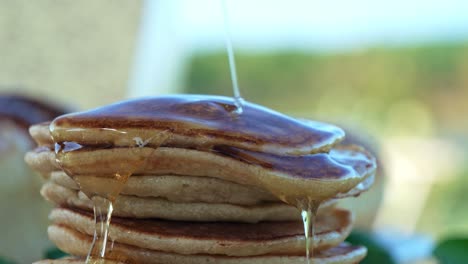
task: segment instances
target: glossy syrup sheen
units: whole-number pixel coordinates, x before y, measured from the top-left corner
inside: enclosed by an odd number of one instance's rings
[[[208,140],[212,138],[220,138],[232,142],[240,142],[258,146],[268,144],[297,151],[297,153],[309,153],[315,150],[329,146],[341,140],[344,136],[344,131],[334,126],[316,122],[303,122],[272,110],[249,102],[244,102],[242,106],[243,113],[237,115],[235,101],[231,98],[218,96],[196,95],[173,95],[129,100],[88,111],[59,117],[52,122],[52,135],[66,140],[63,131],[72,128],[77,130],[88,128],[108,128],[123,130],[130,128],[152,130],[166,130],[173,134],[189,136],[195,138],[203,137]]]
[[[257,152],[224,145],[213,146],[214,152],[220,155],[229,157],[247,163],[282,172],[293,178],[312,179],[343,179],[351,177],[360,177],[368,170],[372,170],[375,165],[370,157],[366,156],[365,152],[354,151],[350,150],[333,150],[329,153],[321,153],[296,156],[282,156],[266,153]]]

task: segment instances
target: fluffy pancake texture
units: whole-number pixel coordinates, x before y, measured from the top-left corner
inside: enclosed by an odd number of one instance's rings
[[[127,263],[150,263],[167,264],[174,263],[189,264],[206,263],[251,264],[276,263],[301,264],[305,263],[305,257],[301,254],[292,254],[288,255],[282,254],[271,254],[256,256],[241,257],[235,256],[211,255],[200,254],[192,255],[188,255],[166,252],[144,249],[130,245],[114,242],[106,254],[107,258]],[[49,238],[62,250],[77,256],[86,256],[93,237],[91,237],[65,226],[53,225],[48,228]],[[348,244],[342,244],[334,248],[318,252],[314,256],[314,263],[327,264],[347,264],[356,263],[363,259],[366,253],[366,249],[361,246],[351,246]]]
[[[265,191],[255,187],[242,185],[232,182],[216,178],[199,176],[167,175],[139,175],[130,178],[120,194],[142,197],[150,197],[163,198],[173,202],[193,202],[216,203],[225,203],[243,205],[253,205],[265,202],[278,202],[279,200],[271,194]],[[50,173],[51,181],[55,183],[70,189],[79,190],[79,186],[67,175],[62,171],[55,171]],[[105,182],[109,181],[109,178],[99,178]]]
[[[279,185],[278,194],[288,190],[298,193],[309,193],[320,199],[328,198],[340,193],[346,193],[375,172],[375,162],[369,154],[361,149],[353,147],[332,150],[329,155],[321,153],[298,156],[289,156],[285,158],[283,164],[291,169],[298,166],[303,174],[298,177],[296,173],[290,173],[286,170],[265,167],[212,152],[188,149],[165,147],[154,148],[146,147],[130,148],[86,149],[73,151],[65,154],[61,161],[61,166],[67,170],[71,170],[78,175],[112,175],[120,170],[133,166],[144,159],[144,163],[132,172],[136,175],[142,174],[163,175],[172,174],[176,175],[203,176],[217,178],[263,189],[266,183],[277,182],[272,188]],[[26,160],[30,166],[41,172],[47,172],[60,169],[53,151],[41,148],[34,152],[29,152],[26,156]],[[271,160],[276,160],[281,157],[274,156]]]
[[[113,215],[130,218],[160,218],[172,220],[211,221],[233,221],[248,222],[297,220],[298,216],[297,209],[284,203],[265,203],[257,205],[245,206],[230,204],[193,202],[195,203],[179,203],[171,202],[165,199],[124,195],[120,195],[115,202]],[[75,190],[51,183],[45,183],[41,190],[41,194],[48,200],[57,205],[62,205],[92,211],[93,207],[92,201],[82,193]]]
[[[267,191],[254,186],[241,184],[249,175],[242,169],[250,166],[251,171],[255,172],[255,165],[248,165],[222,157],[214,155],[218,160],[213,161],[208,157],[204,158],[203,154],[211,154],[194,150],[160,148],[153,152],[146,165],[141,171],[142,175],[133,175],[123,190],[122,194],[135,195],[141,197],[151,196],[164,198],[170,201],[185,202],[228,203],[242,205],[249,205],[279,200]],[[98,175],[111,173],[113,166],[112,161],[118,162],[120,166],[130,159],[130,154],[122,148],[98,151],[102,154],[90,153],[95,159],[87,157],[83,152],[81,156],[88,161],[79,161],[82,168],[80,172],[89,177],[93,177],[105,184],[107,179]],[[60,170],[55,158],[55,154],[50,150],[39,148],[39,151],[32,151],[26,155],[26,161],[33,167],[44,174],[47,179],[50,174],[54,175],[55,182],[69,188],[76,189],[76,184]],[[347,192],[340,193],[340,198],[357,195],[370,187],[372,183],[372,173],[365,180]],[[189,160],[175,161],[179,155],[173,153],[185,153]],[[373,170],[368,170],[360,164],[358,158],[356,168],[368,173]],[[223,161],[226,166],[218,166]],[[183,176],[183,174],[190,174],[196,176]],[[235,163],[229,167],[229,162]],[[176,172],[177,175],[167,175]],[[321,185],[331,185],[326,182]],[[97,171],[95,175],[90,172]],[[139,152],[141,149],[133,149]],[[237,179],[238,183],[232,182]],[[149,175],[144,173],[154,174]]]
[[[298,221],[288,221],[264,222],[253,224],[230,222],[213,222],[199,223],[183,221],[167,221],[154,219],[142,220],[123,218],[114,218],[110,231],[110,239],[117,242],[148,249],[181,254],[201,254],[237,256],[252,256],[268,254],[299,254],[303,252],[305,247],[303,233],[303,225]],[[341,243],[351,230],[352,217],[349,211],[336,209],[319,215],[317,219],[316,237],[314,247],[318,250],[335,246]],[[77,231],[92,236],[94,229],[93,216],[89,213],[63,208],[52,210],[50,218],[54,225],[73,227]]]

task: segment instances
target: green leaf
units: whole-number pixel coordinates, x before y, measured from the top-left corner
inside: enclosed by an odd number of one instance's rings
[[[54,247],[47,250],[44,254],[44,258],[49,259],[57,259],[61,258],[65,256],[67,256],[68,255],[59,249]]]
[[[0,258],[0,264],[16,264],[16,263],[8,259],[1,257]]]
[[[439,243],[433,252],[434,256],[438,259],[440,264],[464,264],[468,263],[468,238],[449,238]]]
[[[396,264],[396,263],[388,252],[374,240],[370,234],[364,232],[358,231],[353,231],[347,239],[347,241],[353,244],[358,245],[363,245],[367,247],[368,253],[365,259],[360,264],[377,264],[375,263],[384,264]]]

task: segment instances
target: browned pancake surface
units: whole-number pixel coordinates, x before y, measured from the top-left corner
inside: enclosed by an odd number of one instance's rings
[[[88,144],[93,144],[93,142],[81,142],[85,139],[79,136],[87,132],[80,129],[102,129],[102,133],[110,132],[111,133],[126,132],[126,129],[139,129],[145,131],[165,131],[171,134],[182,136],[196,140],[202,139],[203,143],[198,140],[198,144],[214,145],[209,142],[227,142],[231,145],[254,150],[280,154],[291,153],[302,154],[316,152],[326,149],[338,142],[344,137],[344,132],[335,126],[316,122],[303,122],[289,117],[267,108],[251,103],[246,102],[241,115],[234,114],[236,107],[232,98],[218,96],[196,95],[174,95],[130,100],[84,112],[62,116],[54,120],[51,125],[52,135],[56,142],[73,141]],[[70,134],[70,129],[74,130]]]
[[[233,257],[227,256],[199,254],[189,255],[150,250],[115,242],[108,250],[106,255],[108,258],[121,261],[125,263],[131,263],[186,264],[278,264],[286,263],[291,264],[301,264],[305,263],[305,257],[301,254],[270,254],[259,256]],[[60,249],[71,254],[78,256],[86,256],[93,237],[91,237],[64,226],[54,225],[49,227],[49,236]],[[353,246],[344,243],[334,248],[314,253],[314,264],[348,264],[357,263],[365,257],[367,250],[361,246]]]
[[[305,244],[303,233],[303,227],[300,221],[263,222],[252,224],[221,222],[205,223],[170,221],[165,221],[153,219],[149,220],[139,220],[119,218],[114,218],[111,224],[109,233],[110,239],[116,242],[153,250],[183,254],[202,254],[236,256],[254,256],[268,254],[298,254],[304,252]],[[351,214],[347,211],[339,210],[319,213],[316,229],[316,235],[313,244],[315,249],[321,250],[335,246],[342,243],[351,230]],[[94,234],[94,226],[93,217],[89,214],[70,209],[56,209],[49,215],[54,225],[65,226],[90,236]]]
[[[170,237],[185,238],[197,240],[243,241],[260,241],[280,239],[290,237],[303,236],[303,225],[301,221],[286,221],[272,222],[266,221],[253,224],[248,223],[230,222],[201,222],[179,221],[169,221],[158,219],[146,219],[124,218],[114,217],[112,220],[112,225],[119,226],[129,232],[144,233],[161,237]],[[352,216],[349,211],[340,209],[334,209],[322,213],[317,216],[316,223],[316,235],[319,236],[332,231],[342,232],[350,227],[352,220]],[[79,217],[88,221],[92,221],[93,217],[92,213],[78,209],[62,208],[57,208],[52,211],[51,216],[52,221],[64,224],[75,217]]]

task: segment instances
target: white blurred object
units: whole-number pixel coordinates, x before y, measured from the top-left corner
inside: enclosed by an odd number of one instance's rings
[[[451,142],[440,139],[418,138],[391,138],[383,142],[384,163],[386,166],[388,174],[384,199],[381,209],[378,214],[374,227],[376,230],[385,229],[389,227],[397,229],[408,234],[412,234],[415,230],[416,226],[427,201],[428,196],[433,185],[436,181],[448,180],[447,176],[454,175],[456,169],[462,161],[460,150]]]
[[[183,71],[183,64],[186,60],[187,53],[185,50],[179,37],[177,28],[179,7],[180,1],[145,0],[143,4],[142,9],[142,15],[139,33],[133,66],[130,75],[127,94],[128,97],[137,97],[166,94],[176,92],[180,86],[181,74]]]
[[[427,201],[432,186],[437,182],[449,180],[447,176],[456,175],[456,170],[462,161],[461,151],[456,145],[449,141],[441,139],[412,137],[410,138],[390,138],[385,140],[382,145],[384,154],[383,159],[387,172],[386,185],[383,202],[374,225],[375,236],[382,246],[386,247],[397,263],[408,264],[437,263],[430,258],[435,244],[432,237],[415,233],[417,225]]]

